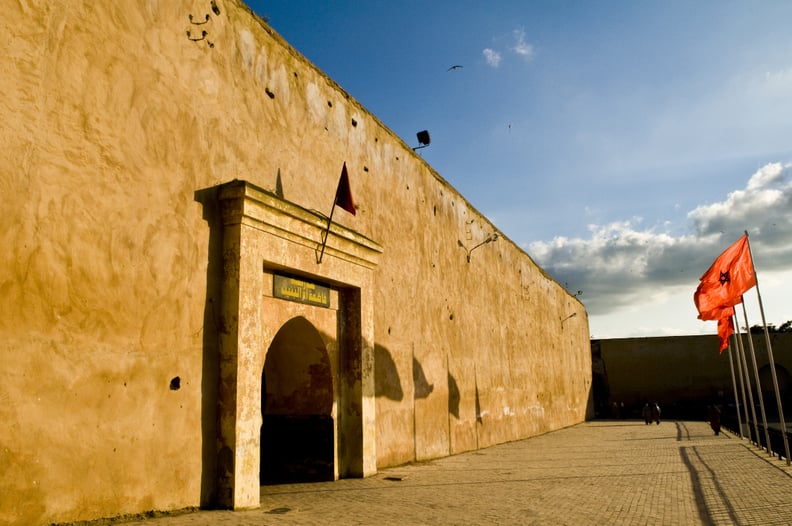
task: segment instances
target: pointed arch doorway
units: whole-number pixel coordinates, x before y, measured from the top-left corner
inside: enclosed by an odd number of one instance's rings
[[[334,397],[335,390],[330,356],[320,332],[302,315],[289,320],[279,329],[267,351],[262,374],[261,400],[262,420],[260,446],[260,482],[264,484],[324,481],[335,480],[338,476],[336,449],[336,421]]]
[[[218,399],[218,445],[216,473],[216,504],[235,510],[259,507],[260,479],[278,472],[269,455],[274,451],[266,448],[262,462],[262,424],[274,429],[274,421],[280,419],[282,434],[264,435],[265,446],[276,451],[291,437],[303,438],[306,429],[319,430],[323,440],[286,451],[293,456],[280,470],[286,476],[328,475],[332,465],[332,477],[362,477],[376,474],[376,433],[374,368],[374,271],[383,247],[356,232],[333,223],[327,231],[327,219],[244,181],[235,180],[217,188],[222,220],[222,271],[220,308],[216,314],[220,340]],[[288,275],[304,284],[305,297],[298,290],[276,295],[278,279]],[[287,399],[306,395],[306,387],[319,386],[324,393],[298,403]],[[319,305],[306,303],[319,288],[327,293],[330,302]],[[293,374],[298,375],[290,381],[299,388],[272,386]],[[316,247],[326,235],[324,258],[319,264]],[[301,369],[303,373],[286,372],[276,381],[274,369]],[[298,349],[304,358],[289,356],[289,349]],[[328,443],[333,440],[331,462]]]

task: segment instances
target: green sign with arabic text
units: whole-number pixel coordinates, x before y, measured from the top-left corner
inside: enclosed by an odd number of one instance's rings
[[[273,277],[273,296],[278,298],[317,306],[330,307],[330,291],[329,287],[295,278],[275,274]]]

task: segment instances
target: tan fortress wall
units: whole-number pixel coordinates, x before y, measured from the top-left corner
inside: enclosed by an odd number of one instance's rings
[[[216,498],[220,334],[226,329],[216,312],[222,296],[223,248],[211,229],[217,215],[217,186],[235,179],[245,180],[305,209],[328,213],[344,161],[348,166],[357,215],[337,211],[333,220],[382,246],[372,289],[374,350],[376,462],[379,467],[452,454],[573,425],[586,419],[592,378],[588,323],[584,306],[548,276],[514,243],[504,236],[473,251],[469,264],[459,243],[471,248],[497,229],[394,134],[236,0],[199,1],[123,0],[112,2],[11,0],[0,19],[0,226],[0,463],[0,524],[46,524],[212,504]]]

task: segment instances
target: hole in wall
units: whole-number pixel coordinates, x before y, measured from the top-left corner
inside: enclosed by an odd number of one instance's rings
[[[170,390],[171,390],[175,391],[180,389],[180,376],[176,376],[170,380],[170,387],[169,385]]]
[[[269,88],[265,88],[265,93],[270,97],[268,98],[274,99],[275,95]]]

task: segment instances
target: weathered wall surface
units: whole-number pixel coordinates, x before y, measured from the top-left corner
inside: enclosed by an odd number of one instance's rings
[[[641,406],[647,401],[658,401],[666,414],[705,417],[707,404],[733,404],[735,400],[729,352],[718,353],[718,337],[714,336],[699,336],[607,339],[593,341],[594,354],[601,353],[599,373],[606,376],[609,398],[598,408],[599,416],[606,417],[611,416],[607,409],[613,402],[624,403],[629,416],[639,416]],[[789,374],[792,370],[792,333],[771,333],[771,344],[783,406],[788,409],[792,408]],[[776,407],[775,397],[764,334],[753,334],[755,359],[766,406]],[[752,388],[756,394],[755,372],[749,348],[745,343],[745,357]],[[735,376],[739,383],[738,354],[733,357]],[[598,365],[595,358],[595,372]]]
[[[572,425],[586,418],[591,369],[586,312],[580,303],[546,275],[507,237],[479,248],[468,263],[458,240],[470,248],[496,229],[403,142],[235,0],[201,1],[122,0],[114,2],[11,0],[0,20],[0,188],[0,292],[0,523],[35,524],[197,506],[211,501],[216,450],[217,330],[212,312],[219,295],[218,241],[210,237],[212,188],[236,178],[249,181],[307,209],[329,211],[343,161],[347,163],[358,214],[337,213],[335,219],[380,244],[384,250],[375,278],[377,460],[381,466],[446,455]]]

